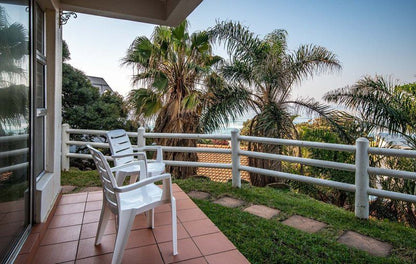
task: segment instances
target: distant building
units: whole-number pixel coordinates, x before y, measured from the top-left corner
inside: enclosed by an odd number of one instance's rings
[[[112,89],[103,78],[100,77],[88,76],[87,77],[90,81],[93,86],[98,88],[101,96],[105,91],[110,91],[110,92],[114,91]]]

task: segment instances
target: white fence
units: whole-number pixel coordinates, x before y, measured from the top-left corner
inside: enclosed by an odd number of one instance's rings
[[[164,152],[202,152],[231,154],[233,163],[211,163],[165,160],[166,164],[172,166],[185,166],[219,168],[232,169],[232,186],[241,187],[240,171],[244,171],[291,180],[335,188],[346,191],[355,192],[355,213],[357,217],[366,219],[369,215],[369,195],[401,200],[416,203],[416,195],[406,194],[373,188],[369,187],[369,175],[379,175],[416,180],[416,173],[412,171],[404,171],[373,167],[369,166],[369,154],[412,158],[416,158],[416,151],[369,147],[369,141],[364,138],[358,138],[355,145],[349,145],[302,141],[260,137],[240,136],[238,130],[232,131],[230,135],[192,134],[164,133],[145,133],[144,128],[139,128],[137,132],[128,132],[129,137],[137,137],[137,146],[151,150],[153,146],[145,146],[145,139],[150,138],[205,139],[231,140],[231,149],[208,148],[176,147],[162,146]],[[276,160],[313,166],[355,172],[355,184],[339,182],[306,176],[265,169],[240,165],[240,156],[245,156],[264,159]],[[350,164],[273,154],[241,150],[240,141],[290,146],[314,148],[355,153],[355,164]],[[69,170],[69,158],[92,158],[87,154],[69,153],[69,145],[84,146],[88,143],[96,147],[109,148],[107,143],[76,141],[69,140],[71,134],[105,135],[106,131],[73,129],[64,123],[62,139],[62,170]]]

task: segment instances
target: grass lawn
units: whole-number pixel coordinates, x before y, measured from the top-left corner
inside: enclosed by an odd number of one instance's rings
[[[232,188],[230,184],[218,183],[200,179],[174,180],[185,192],[195,190],[210,192],[211,200],[193,200],[247,258],[251,263],[416,263],[416,230],[397,223],[372,219],[368,220],[358,220],[352,212],[313,199],[305,195],[285,190],[278,190],[270,188],[259,188],[244,184],[241,189]],[[349,248],[336,242],[336,240],[343,232],[349,230],[355,231],[389,243],[394,246],[390,256],[386,258],[372,256],[362,251]],[[268,220],[244,212],[239,208],[231,209],[212,203],[214,199],[225,195],[244,200],[248,204],[260,204],[279,209],[281,213],[275,218]],[[281,224],[281,221],[295,214],[312,218],[327,223],[327,227],[314,234],[309,234]],[[100,186],[97,172],[83,172],[72,170],[62,174],[62,185],[75,185],[81,188],[87,186]]]

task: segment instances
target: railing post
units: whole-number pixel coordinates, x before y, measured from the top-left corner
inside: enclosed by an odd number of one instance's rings
[[[68,171],[70,166],[70,160],[68,156],[69,150],[69,146],[67,143],[69,140],[69,136],[68,129],[70,129],[70,128],[69,124],[63,124],[62,127],[61,150],[61,169],[64,171]]]
[[[239,155],[240,150],[239,131],[238,129],[235,129],[231,131],[231,141],[232,171],[232,186],[235,187],[241,188],[241,177],[239,169],[240,167],[240,153]]]
[[[369,176],[368,172],[369,164],[369,156],[368,151],[369,147],[369,143],[368,139],[364,138],[358,138],[356,141],[356,149],[355,162],[356,166],[355,181],[356,190],[355,197],[355,213],[356,217],[364,219],[368,219],[369,215],[369,197],[368,193],[369,183]]]
[[[139,127],[137,131],[137,146],[140,147],[138,148],[145,147],[146,143],[145,145],[145,140],[144,136],[145,132],[145,128],[143,127]]]

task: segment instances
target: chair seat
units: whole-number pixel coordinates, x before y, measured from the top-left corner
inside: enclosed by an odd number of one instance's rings
[[[165,165],[164,163],[156,162],[150,162],[147,164],[148,168],[148,174],[151,175],[156,175],[163,174],[165,170]],[[136,173],[137,173],[140,171],[140,167],[137,163],[136,165],[133,161],[132,165],[121,169],[118,171],[124,174],[130,175]]]
[[[124,193],[120,193],[120,209],[122,210],[137,209],[146,206],[155,202],[161,201],[162,195],[163,190],[154,184],[149,184],[137,189]]]

